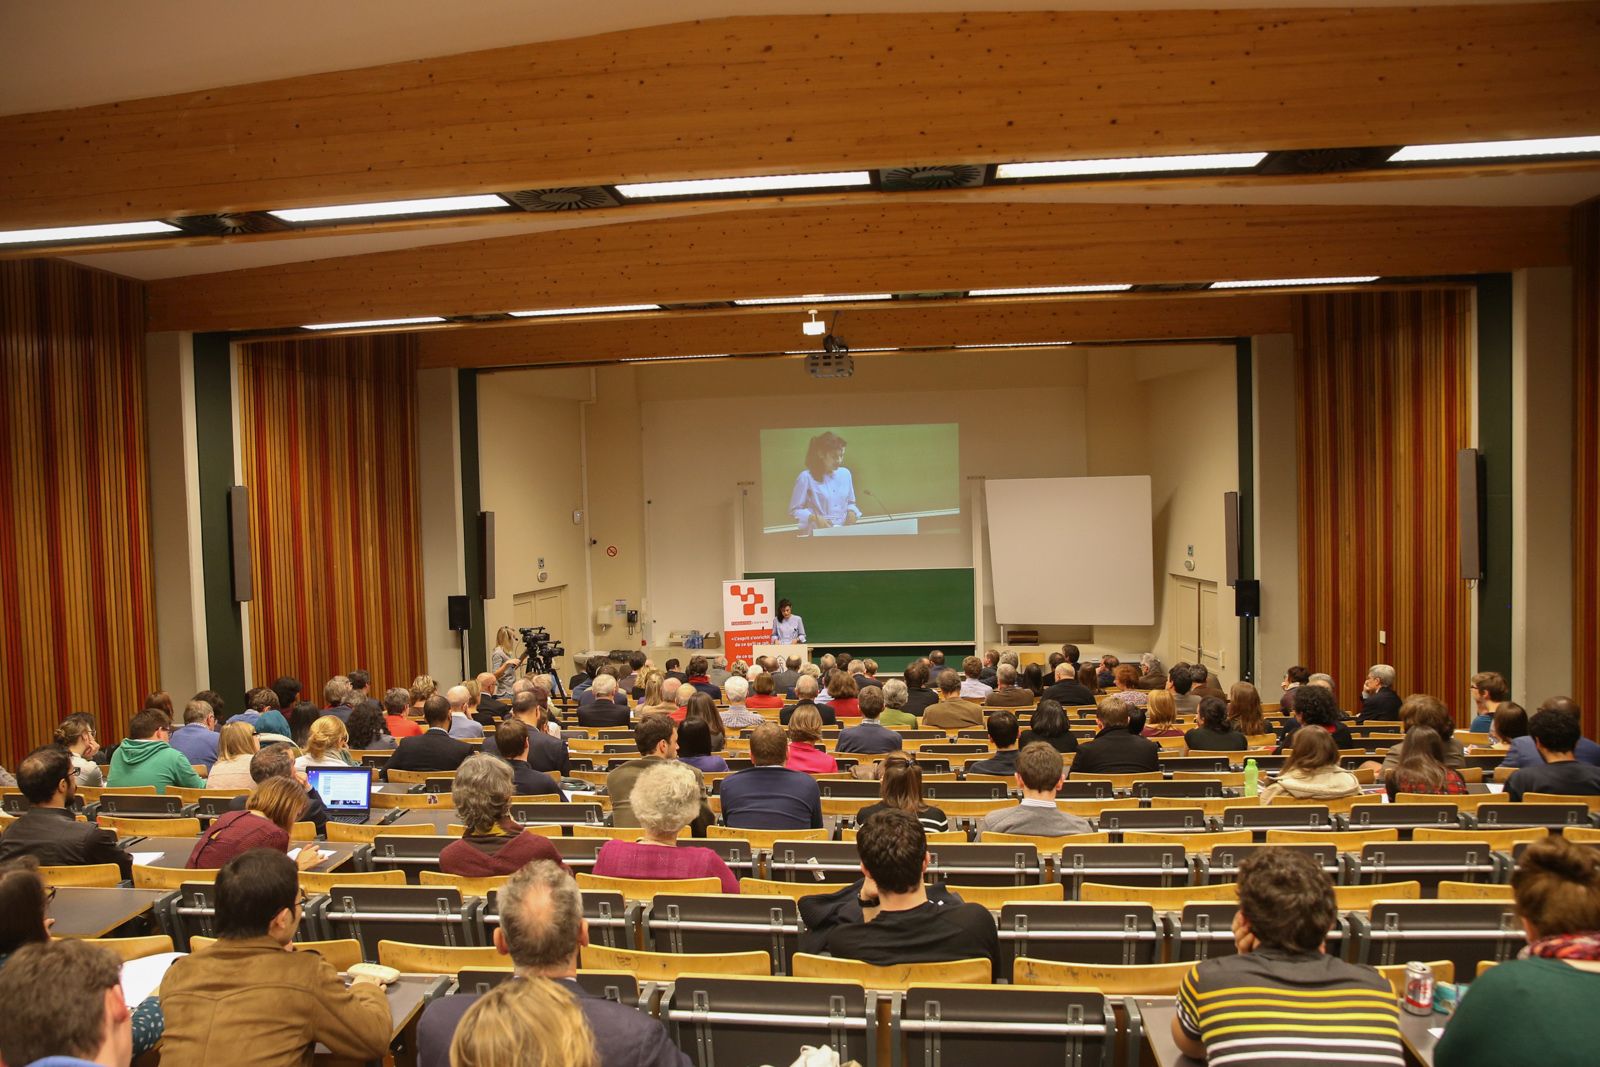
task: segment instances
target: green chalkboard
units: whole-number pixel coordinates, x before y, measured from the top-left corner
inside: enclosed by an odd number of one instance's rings
[[[807,572],[747,572],[745,578],[774,578],[776,597],[791,599],[796,613],[803,617],[809,644],[973,641],[974,614],[973,571],[969,568],[950,569]]]

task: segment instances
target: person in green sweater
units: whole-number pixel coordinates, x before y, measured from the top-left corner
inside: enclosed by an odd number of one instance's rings
[[[169,785],[191,788],[204,788],[205,782],[194,770],[187,758],[170,745],[171,719],[159,709],[147,708],[135,715],[130,724],[128,739],[118,745],[111,762],[108,784],[112,789],[139,786],[154,786],[158,794],[163,794]]]
[[[1552,835],[1526,847],[1511,880],[1517,911],[1529,943],[1521,958],[1496,965],[1472,982],[1435,1049],[1435,1067],[1505,1067],[1512,1064],[1537,1064],[1541,1067],[1578,1067],[1595,1063],[1600,1043],[1600,1020],[1593,1007],[1600,1002],[1600,851]]]

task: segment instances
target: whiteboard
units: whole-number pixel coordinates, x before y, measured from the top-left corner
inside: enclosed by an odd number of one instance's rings
[[[987,480],[985,484],[988,544],[997,623],[1018,626],[1047,624],[1149,626],[1154,624],[1154,567],[1150,476]]]

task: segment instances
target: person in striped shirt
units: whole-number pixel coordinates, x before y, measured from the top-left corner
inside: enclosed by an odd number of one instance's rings
[[[1405,1067],[1398,1023],[1398,1002],[1388,981],[1371,968],[1350,964],[1323,952],[1325,938],[1337,916],[1336,900],[1331,880],[1312,858],[1285,849],[1265,848],[1241,861],[1237,877],[1240,906],[1232,926],[1238,953],[1197,963],[1180,987],[1172,1029],[1175,1043],[1187,1055],[1214,1065],[1320,1062]]]

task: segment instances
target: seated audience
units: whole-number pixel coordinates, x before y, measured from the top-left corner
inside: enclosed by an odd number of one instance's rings
[[[691,767],[678,762],[664,762],[647,768],[638,778],[631,792],[631,808],[644,834],[634,842],[615,838],[604,843],[597,855],[592,874],[599,876],[656,880],[713,877],[719,878],[723,893],[738,894],[740,883],[717,853],[701,846],[678,846],[678,835],[698,817],[704,799],[700,779]]]
[[[993,961],[995,980],[1001,978],[999,942],[994,920],[986,908],[976,904],[939,904],[929,900],[923,881],[928,862],[926,834],[917,817],[904,810],[887,810],[876,814],[859,828],[857,844],[865,879],[858,893],[864,922],[838,925],[827,931],[824,944],[830,955],[880,966],[984,958]]]
[[[291,676],[279,676],[268,687],[277,698],[277,702],[274,706],[280,710],[291,707],[300,699],[303,685],[299,679]]]
[[[917,728],[918,724],[917,716],[908,710],[910,696],[907,683],[901,679],[889,678],[882,684],[884,709],[878,716],[878,724],[887,727]]]
[[[1441,742],[1444,764],[1457,770],[1465,766],[1465,753],[1462,745],[1453,736],[1455,727],[1453,718],[1443,703],[1426,694],[1413,694],[1404,701],[1399,712],[1403,730],[1407,733],[1418,727],[1430,728]],[[1399,762],[1401,745],[1391,747],[1382,762],[1370,761],[1362,765],[1377,767],[1380,781],[1392,776]],[[1307,689],[1318,688],[1308,684]],[[1348,747],[1341,741],[1341,748]]]
[[[1176,727],[1177,706],[1176,697],[1171,689],[1152,690],[1148,695],[1146,709],[1146,723],[1140,732],[1143,737],[1182,737],[1184,732]],[[1198,708],[1198,700],[1194,705]]]
[[[0,994],[5,1005],[6,1025],[0,1028],[0,1059],[18,1067],[126,1067],[133,1056],[149,1049],[140,1045],[139,1018],[126,1005],[121,981],[122,961],[111,949],[77,940],[51,941],[43,937],[20,948],[8,966],[0,971]]]
[[[288,722],[280,710],[268,708],[262,711],[253,725],[256,733],[259,745],[264,746],[275,744],[295,745]]]
[[[511,721],[518,721],[527,728],[529,747],[527,762],[532,770],[565,776],[570,773],[570,756],[567,744],[548,730],[550,719],[549,690],[535,683],[527,683],[527,687],[516,692],[513,698]],[[516,685],[522,686],[525,682],[520,680]]]
[[[1489,730],[1489,748],[1504,752],[1509,750],[1510,743],[1517,738],[1529,736],[1529,716],[1525,709],[1512,701],[1504,701],[1497,706]]]
[[[1576,760],[1574,751],[1580,739],[1579,720],[1561,709],[1546,707],[1535,713],[1528,725],[1529,737],[1542,762],[1521,766],[1506,781],[1505,792],[1513,801],[1521,801],[1526,793],[1544,793],[1577,796],[1600,795],[1600,767]]]
[[[982,703],[994,688],[982,679],[984,668],[984,661],[975,656],[964,657],[962,668],[962,675],[959,684],[959,694],[961,698]]]
[[[447,732],[450,737],[458,740],[479,739],[485,736],[484,726],[471,717],[474,704],[476,684],[468,685],[464,683],[447,689],[445,696],[449,710],[449,718]]]
[[[880,764],[880,801],[859,810],[854,818],[858,827],[879,812],[887,810],[900,810],[914,814],[927,832],[944,832],[948,830],[948,819],[941,809],[925,803],[922,793],[922,770],[907,753],[898,751],[888,755]]]
[[[1094,739],[1081,745],[1069,773],[1085,776],[1101,774],[1148,773],[1159,771],[1159,746],[1154,742],[1128,732],[1130,713],[1129,705],[1117,695],[1108,695],[1100,700],[1095,714],[1099,729]]]
[[[1469,692],[1474,703],[1475,715],[1469,726],[1469,732],[1480,733],[1487,732],[1491,729],[1495,710],[1503,703],[1509,700],[1509,685],[1499,672],[1481,672],[1472,676],[1469,685]]]
[[[710,729],[702,719],[688,718],[678,729],[678,760],[700,771],[715,773],[728,771],[728,765],[724,758],[712,753],[712,742]],[[696,694],[697,699],[703,695]]]
[[[606,727],[627,726],[631,720],[631,714],[625,699],[617,700],[617,679],[608,672],[595,676],[589,691],[593,694],[593,699],[587,703],[579,706],[577,713],[577,725],[590,729]]]
[[[93,758],[100,748],[95,738],[93,719],[85,713],[75,713],[67,717],[55,731],[54,741],[67,749],[79,786],[94,788],[104,786],[104,770]]]
[[[752,729],[750,736],[750,755],[754,766],[733,773],[721,781],[723,823],[731,827],[758,829],[800,829],[819,828],[824,826],[818,784],[810,775],[786,767],[789,745],[784,729],[777,724],[765,723]]]
[[[726,746],[726,731],[713,699],[702,693],[691,693],[681,722],[698,721],[705,725],[710,738],[710,752],[721,752]]]
[[[323,691],[323,706],[320,710],[344,722],[355,704],[353,695],[355,687],[350,677],[345,675],[336,675],[325,683]]]
[[[837,718],[834,711],[830,706],[818,704],[819,682],[815,676],[803,673],[794,686],[795,703],[784,707],[780,712],[779,723],[786,726],[798,709],[809,708],[816,711],[824,725],[837,725]]]
[[[247,797],[245,810],[231,810],[211,822],[194,846],[185,864],[188,869],[217,869],[248,850],[265,848],[287,853],[290,849],[293,826],[306,804],[306,791],[294,780],[273,776],[258,784]],[[308,870],[322,860],[321,852],[308,841],[297,853],[296,864],[300,870]]]
[[[1322,730],[1302,730],[1295,733],[1291,749],[1275,782],[1260,789],[1259,795],[1261,804],[1269,804],[1279,797],[1307,800],[1328,800],[1357,795],[1363,791],[1357,775],[1340,767],[1339,750],[1330,733]]]
[[[680,683],[675,679],[667,677],[656,669],[647,669],[641,676],[641,685],[643,692],[636,710],[639,716],[658,713],[669,714],[676,709],[676,693]]]
[[[720,687],[710,680],[710,662],[706,656],[696,655],[690,658],[683,682],[715,700],[721,697]]]
[[[985,712],[982,705],[966,697],[962,691],[965,684],[960,676],[950,669],[939,674],[938,680],[939,702],[929,707],[922,716],[922,727],[933,729],[954,730],[985,725]],[[982,699],[988,694],[985,686],[985,692],[977,698]]]
[[[1093,705],[1094,701],[1093,693],[1080,682],[1076,676],[1077,667],[1065,660],[1054,667],[1053,682],[1044,689],[1041,695],[1043,699],[1053,700],[1064,707]]]
[[[534,734],[524,722],[512,717],[498,725],[492,751],[508,762],[513,772],[513,788],[515,797],[538,798],[542,801],[566,802],[566,798],[557,781],[549,774],[535,769],[530,765],[529,760]]]
[[[391,688],[385,692],[382,702],[383,720],[384,729],[388,736],[395,741],[422,733],[423,727],[412,720],[407,713],[411,707],[411,694],[407,689]]]
[[[784,698],[778,691],[775,677],[770,674],[759,674],[749,683],[754,692],[741,701],[747,709],[781,709],[785,702]],[[729,727],[749,725],[755,725],[755,722],[736,724],[728,721],[725,713],[725,722]],[[733,702],[733,693],[730,689],[727,695],[731,706]],[[759,720],[759,716],[754,717]]]
[[[1230,729],[1236,731],[1247,739],[1269,733],[1264,717],[1259,693],[1253,683],[1242,681],[1235,683],[1229,690],[1227,700],[1227,718]]]
[[[346,722],[347,732],[347,750],[345,754],[350,760],[352,765],[360,765],[353,754],[357,751],[374,751],[393,750],[397,740],[387,734],[382,706],[376,701],[368,699],[360,702],[355,706]]]
[[[906,699],[901,708],[915,720],[940,699],[934,689],[930,688],[930,682],[933,676],[930,667],[926,662],[919,660],[907,666],[900,684],[906,688]],[[892,702],[887,705],[892,708],[896,706]],[[915,725],[914,721],[910,724],[901,723],[900,725]],[[884,682],[886,687],[893,679]]]
[[[690,1067],[691,1060],[674,1044],[663,1025],[644,1011],[589,993],[576,980],[581,948],[590,942],[580,893],[571,875],[557,864],[543,861],[529,864],[511,877],[498,894],[500,922],[493,928],[494,948],[509,958],[518,980],[547,980],[563,989],[587,1021],[599,1051],[599,1067]],[[431,1000],[421,1015],[417,1033],[417,1067],[451,1067],[450,1047],[457,1035],[477,1028],[465,1017],[482,996],[476,993],[458,993]],[[504,1030],[523,1037],[552,1029],[549,1019],[544,1015]]]
[[[385,766],[385,772],[393,770],[449,772],[457,769],[474,751],[473,747],[451,736],[449,729],[452,717],[449,701],[435,693],[424,702],[425,731],[420,735],[400,740]]]
[[[801,706],[792,717],[788,725],[789,746],[786,767],[811,774],[834,773],[839,769],[836,760],[820,747],[823,723],[821,716],[815,708]]]
[[[1036,708],[1030,713],[1029,728],[1021,734],[1018,745],[1019,749],[1036,742],[1046,743],[1059,752],[1065,754],[1077,753],[1078,741],[1071,733],[1064,709],[1056,700],[1047,697],[1042,699]]]
[[[1277,752],[1286,753],[1292,745],[1293,734],[1305,726],[1322,729],[1330,733],[1339,748],[1355,747],[1352,737],[1340,718],[1340,712],[1332,692],[1326,688],[1307,684],[1290,690],[1295,694],[1294,721],[1280,737]]]
[[[678,756],[678,725],[667,715],[652,714],[641,717],[635,725],[635,743],[642,757],[615,768],[608,773],[606,780],[607,793],[612,803],[612,824],[618,827],[636,827],[640,825],[631,807],[631,793],[638,778],[651,767],[659,763],[676,761]],[[716,821],[708,803],[702,802],[701,815],[692,824],[695,836],[703,836],[705,827]],[[723,808],[726,813],[726,797]],[[700,772],[695,771],[698,780]]]
[[[1228,717],[1229,705],[1219,697],[1208,697],[1199,702],[1197,714],[1197,726],[1184,734],[1186,748],[1191,751],[1211,752],[1216,751],[1244,751],[1248,746],[1245,735],[1233,729]],[[1155,700],[1158,694],[1152,694],[1152,708]]]
[[[474,719],[486,727],[497,724],[510,709],[510,699],[502,700],[498,697],[499,679],[493,672],[482,672],[476,676],[475,681],[479,696],[473,715]],[[506,697],[510,697],[510,680],[508,680]]]
[[[548,839],[525,830],[511,818],[510,810],[515,780],[508,762],[480,752],[470,757],[461,766],[453,782],[451,798],[464,827],[462,837],[443,848],[438,859],[442,873],[473,877],[482,877],[512,873],[532,860],[545,859],[561,862],[560,854]]]
[[[1015,713],[1008,710],[998,710],[989,714],[985,724],[989,737],[996,751],[988,758],[967,763],[965,770],[966,775],[992,775],[1010,777],[1015,775],[1018,752],[1017,741],[1019,733],[1019,724]]]
[[[238,789],[249,790],[254,783],[250,775],[250,762],[259,750],[258,738],[251,724],[238,721],[237,715],[234,720],[226,724],[220,733],[218,758],[206,780],[207,789]]]
[[[1019,675],[1019,687],[1025,689],[1032,697],[1031,703],[1036,702],[1042,694],[1044,688],[1043,669],[1039,664],[1031,663],[1023,667]]]
[[[454,1067],[602,1067],[594,1033],[572,996],[554,983],[537,978],[507,982],[488,991],[465,1012],[450,1044],[448,1062]]]
[[[1044,742],[1035,742],[1023,748],[1016,761],[1015,779],[1023,797],[1017,806],[990,813],[981,819],[978,826],[980,833],[990,832],[1050,837],[1093,832],[1093,827],[1087,820],[1060,810],[1054,802],[1063,778],[1064,762],[1060,752]]]
[[[1136,684],[1139,676],[1136,668],[1129,664],[1120,664],[1114,669],[1111,695],[1132,707],[1144,708],[1148,700],[1148,692],[1138,689]]]
[[[1396,748],[1394,769],[1384,772],[1385,789],[1392,801],[1398,793],[1462,795],[1468,792],[1462,774],[1446,764],[1444,743],[1437,731],[1427,726],[1413,725]]]
[[[1162,689],[1152,692],[1164,692],[1172,696],[1175,711],[1190,715],[1197,710],[1200,698],[1194,689],[1203,683],[1205,674],[1204,669],[1196,669],[1187,664],[1177,664],[1172,668]]]
[[[327,767],[348,768],[356,762],[349,756],[349,740],[348,729],[344,721],[330,714],[322,716],[315,720],[308,735],[304,753],[295,760],[297,770],[304,770],[309,767]]]
[[[766,720],[752,708],[758,707],[781,708],[784,700],[774,693],[770,674],[757,673],[753,681],[739,677],[730,677],[724,688],[728,707],[720,711],[720,721],[724,731],[746,729]],[[763,703],[757,704],[752,702],[761,699],[759,690],[766,687],[767,693]],[[752,684],[756,687],[757,695],[749,695]]]
[[[308,741],[311,728],[323,713],[314,702],[302,701],[293,705],[286,714],[291,740],[294,746],[304,749]]]
[[[695,697],[705,695],[691,685],[684,683],[677,688],[675,696],[675,706],[670,714],[675,722],[681,723],[687,716],[689,702]]]
[[[897,733],[881,724],[879,720],[885,705],[885,691],[882,686],[873,685],[861,690],[857,699],[862,717],[860,725],[843,729],[839,734],[836,752],[843,753],[880,754],[899,750],[902,744]]]
[[[1082,687],[1096,697],[1102,693],[1107,683],[1102,683],[1100,679],[1100,670],[1093,664],[1082,664],[1078,669],[1077,680]],[[1093,699],[1090,703],[1096,703]]]
[[[1361,693],[1361,706],[1356,720],[1362,724],[1372,721],[1392,721],[1398,716],[1402,701],[1394,691],[1395,671],[1391,665],[1377,664],[1370,667],[1364,681]]]
[[[204,788],[205,782],[193,769],[188,759],[168,743],[171,731],[171,718],[159,709],[146,708],[137,713],[131,721],[127,739],[117,746],[111,762],[108,784],[115,788],[154,786],[158,794],[163,794],[169,785],[191,788]]]
[[[1527,846],[1510,878],[1517,913],[1528,943],[1517,959],[1505,961],[1477,975],[1449,1020],[1433,1054],[1436,1067],[1503,1067],[1510,1064],[1532,1064],[1541,1067],[1585,1067],[1593,1063],[1600,1040],[1600,1023],[1593,1008],[1600,999],[1600,851],[1549,835]]]
[[[273,778],[283,778],[298,784],[305,798],[304,806],[295,821],[313,823],[319,835],[325,834],[328,815],[326,807],[318,793],[309,789],[306,773],[295,770],[293,751],[289,746],[273,745],[259,751],[250,762],[251,781],[258,784]],[[235,811],[247,810],[248,796],[241,795],[234,798],[229,807]]]
[[[858,702],[859,687],[855,679],[843,670],[837,670],[829,676],[827,685],[828,703],[837,719],[861,717]]]
[[[997,687],[986,695],[983,702],[985,707],[1028,707],[1035,703],[1036,698],[1034,693],[1019,684],[1019,675],[1017,669],[1009,664],[999,664],[996,675]]]
[[[1305,687],[1309,680],[1311,672],[1309,668],[1302,665],[1295,665],[1287,669],[1280,685],[1282,692],[1280,699],[1280,711],[1286,715],[1293,712],[1301,688]]]
[[[1380,1063],[1400,1065],[1405,1062],[1398,1024],[1399,1006],[1389,981],[1369,967],[1350,964],[1324,951],[1324,943],[1339,914],[1332,882],[1315,859],[1286,849],[1267,847],[1241,860],[1237,877],[1239,905],[1232,926],[1237,953],[1199,962],[1182,982],[1171,1028],[1175,1043],[1184,1055],[1214,1063],[1277,1065],[1315,1059],[1328,1063]]]
[[[184,725],[171,731],[169,742],[191,765],[205,767],[208,773],[217,758],[218,744],[215,713],[209,704],[199,700],[193,700],[184,709]]]
[[[414,678],[408,690],[411,710],[419,713],[423,710],[426,700],[437,693],[438,683],[430,676],[424,674]]]
[[[298,1067],[308,1061],[311,1047],[320,1042],[335,1057],[374,1061],[388,1055],[393,1025],[384,988],[372,977],[354,976],[348,987],[336,968],[316,952],[291,950],[293,939],[303,917],[296,865],[281,852],[258,848],[238,856],[221,869],[214,884],[218,942],[175,961],[160,983],[166,1027],[161,1048],[161,1067],[207,1067],[241,1058],[254,1067]]]
[[[1507,754],[1501,765],[1502,768],[1516,768],[1536,766],[1543,762],[1532,736],[1517,738],[1511,741]],[[1581,736],[1581,726],[1580,735],[1573,749],[1574,758],[1579,762],[1591,765],[1600,765],[1600,744]],[[1542,703],[1538,711],[1552,710],[1562,713],[1581,723],[1581,712],[1577,703],[1567,697],[1552,697]]]
[[[71,807],[78,790],[76,772],[65,750],[53,744],[34,749],[18,766],[17,785],[29,806],[0,833],[0,862],[29,856],[42,866],[81,866],[93,864],[116,864],[124,880],[131,876],[132,856],[118,846],[118,834],[93,822],[78,822]]]

